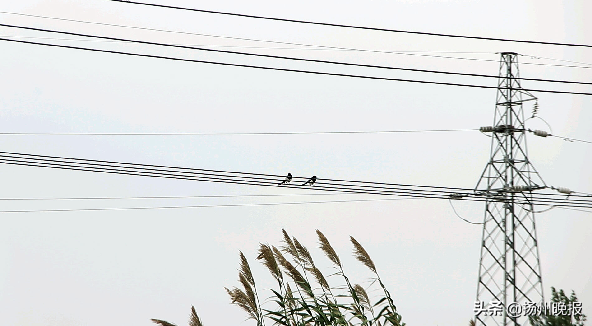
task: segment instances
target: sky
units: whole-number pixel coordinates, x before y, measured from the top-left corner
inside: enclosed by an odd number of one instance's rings
[[[390,200],[375,196],[326,194],[321,191],[285,189],[47,169],[3,164],[0,168],[0,315],[5,325],[152,325],[151,317],[184,325],[193,304],[205,325],[253,325],[239,308],[232,305],[223,287],[237,286],[238,252],[242,251],[250,261],[261,294],[270,295],[271,278],[256,259],[259,243],[280,245],[282,228],[309,248],[322,271],[331,272],[330,263],[318,248],[315,230],[322,230],[343,260],[346,273],[357,283],[368,286],[371,273],[353,258],[349,235],[357,239],[369,252],[407,325],[463,325],[473,317],[482,227],[461,221],[448,201],[432,199]],[[490,139],[476,131],[360,134],[234,135],[227,133],[474,129],[492,124],[497,90],[303,74],[90,52],[0,41],[0,131],[6,133],[212,133],[218,135],[142,136],[0,135],[0,151],[209,169],[298,176],[436,186],[474,188],[490,156]],[[0,2],[0,23],[231,50],[412,68],[498,75],[500,51],[518,52],[522,77],[590,81],[592,49],[583,48],[457,39],[275,22],[149,7],[110,1],[23,0]],[[470,0],[342,1],[202,1],[162,0],[157,3],[210,10],[404,30],[569,43],[592,44],[592,22],[585,16],[592,8],[588,1],[474,1]],[[553,287],[576,292],[587,314],[592,314],[592,263],[588,249],[592,246],[592,215],[588,212],[554,209],[535,215],[546,301]],[[365,68],[341,67],[101,41],[0,27],[1,37],[193,59],[321,71],[495,86],[496,80]],[[592,194],[592,144],[527,135],[529,158],[547,184]],[[592,96],[537,93],[540,119],[529,120],[528,127],[575,139],[592,140]],[[463,201],[453,203],[459,216],[470,221],[483,221],[484,203]],[[523,81],[523,87],[590,92],[590,86],[556,85]],[[169,33],[34,17],[30,15],[185,32]],[[374,50],[356,51],[299,47],[293,44],[246,41],[237,38]],[[373,201],[265,206],[261,203],[353,200]],[[213,196],[240,196],[225,198],[131,199],[143,196]],[[71,198],[75,197],[108,197],[112,200],[9,200],[16,198]],[[123,208],[194,205],[215,207],[131,210]],[[526,116],[533,110],[530,103],[524,106]],[[42,211],[50,209],[72,210],[61,212]],[[110,208],[96,211],[76,209]]]

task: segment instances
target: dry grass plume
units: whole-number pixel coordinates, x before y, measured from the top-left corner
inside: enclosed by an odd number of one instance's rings
[[[374,263],[367,252],[357,240],[351,236],[350,235],[350,239],[354,247],[354,256],[361,262],[376,274],[377,273],[376,268]]]
[[[241,308],[248,314],[250,319],[258,320],[257,308],[256,303],[250,298],[241,290],[235,287],[231,290],[225,288],[227,292],[231,298],[231,303],[238,305]]]
[[[276,259],[287,273],[299,287],[305,291],[309,296],[314,297],[310,285],[298,270],[287,260],[285,258],[280,251],[276,247],[272,247]]]
[[[203,325],[195,310],[195,309],[192,305],[190,318],[189,322],[189,326],[203,326]]]
[[[240,256],[240,274],[244,275],[244,276],[249,283],[254,287],[255,285],[254,277],[253,276],[250,267],[246,258],[243,253],[239,250]]]
[[[281,246],[282,251],[291,255],[295,260],[300,261],[300,256],[299,258],[298,252],[292,240],[288,234],[285,230],[286,229],[282,229],[284,246]]]
[[[170,323],[163,320],[153,319],[151,319],[151,321],[159,325],[164,326],[177,326],[174,324]]]
[[[317,230],[316,231],[317,235],[318,235],[320,246],[321,249],[330,260],[334,263],[341,268],[342,266],[339,258],[335,251],[331,246],[328,240],[321,231]]]
[[[282,280],[282,276],[281,271],[275,258],[272,250],[270,246],[264,244],[260,244],[259,253],[257,259],[262,260],[264,264],[273,276],[273,277],[279,281]]]
[[[309,266],[314,266],[314,263],[312,257],[309,252],[307,248],[300,244],[298,240],[294,237],[293,239],[293,243],[296,250],[298,254],[302,261],[306,262]]]
[[[365,290],[361,285],[357,284],[356,283],[353,287],[360,301],[360,302],[365,308],[370,309],[372,308],[369,298],[366,291]]]

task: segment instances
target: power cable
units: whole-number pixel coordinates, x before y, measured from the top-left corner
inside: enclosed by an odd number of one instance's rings
[[[425,130],[389,130],[367,131],[324,131],[302,132],[297,131],[291,132],[215,132],[207,133],[185,132],[94,132],[0,132],[0,136],[244,136],[267,136],[290,135],[331,135],[364,134],[385,134],[408,133],[424,133],[480,131],[479,129],[427,129]],[[585,140],[561,136],[551,134],[547,134],[547,136],[561,139],[566,141],[573,142],[592,143],[592,141]],[[536,131],[528,129],[527,131],[534,133]]]
[[[368,53],[401,55],[430,57],[442,59],[448,59],[489,62],[498,62],[498,60],[434,55],[429,53],[448,53],[471,54],[492,54],[492,52],[454,51],[413,51],[391,50],[362,49],[358,48],[318,45],[305,43],[289,42],[251,38],[236,37],[230,36],[191,32],[170,30],[127,25],[105,23],[63,18],[3,11],[0,11],[0,13],[30,17],[80,23],[96,25],[160,32],[187,35],[216,38],[236,40],[265,43],[278,44],[303,47],[306,49],[296,48],[299,50],[323,50],[344,51]],[[588,69],[592,68],[592,64],[558,59],[538,57],[523,55],[526,57],[545,59],[585,65],[581,66],[554,64],[537,63],[529,62],[521,62],[521,64],[530,65]]]
[[[4,41],[35,45],[80,50],[94,52],[117,54],[132,56],[170,60],[184,62],[189,62],[209,64],[225,66],[262,69],[272,71],[296,72],[317,75],[325,75],[329,76],[357,78],[373,80],[396,81],[416,83],[466,87],[486,89],[506,89],[503,87],[467,84],[454,83],[407,79],[349,74],[296,69],[261,66],[253,65],[211,61],[181,58],[166,56],[118,51],[64,45],[44,43],[12,39],[0,38],[0,41]],[[586,92],[577,92],[553,90],[531,89],[521,89],[522,91],[541,92],[560,94],[585,95],[592,95],[592,93]]]
[[[572,142],[580,142],[585,143],[592,144],[592,141],[585,140],[567,137],[561,136],[556,135],[552,134],[552,129],[550,133],[546,131],[538,130],[524,129],[527,131],[536,135],[540,137],[553,137],[561,139],[565,141]],[[540,119],[547,124],[547,125],[551,130],[551,126],[543,119],[539,117],[535,117]],[[528,120],[532,118],[527,119]]]
[[[275,198],[309,196],[333,196],[352,195],[350,194],[316,193],[309,193],[301,194],[292,193],[288,194],[252,194],[230,195],[196,195],[174,196],[138,196],[116,197],[0,197],[0,201],[13,201],[17,202],[24,201],[85,201],[122,200],[139,200],[184,199],[217,199],[240,198]]]
[[[37,164],[47,164],[48,167],[80,169],[103,169],[108,172],[127,172],[152,174],[165,173],[173,177],[183,177],[192,180],[198,177],[212,178],[204,181],[224,181],[230,178],[259,182],[259,185],[263,185],[276,186],[284,176],[255,173],[234,172],[202,169],[164,166],[134,163],[116,162],[71,158],[56,157],[41,155],[17,153],[0,152],[0,158],[7,162]],[[452,192],[457,191],[467,191],[471,189],[444,187],[404,185],[362,181],[354,181],[330,179],[323,179],[322,183],[334,185],[352,184],[364,189],[392,190],[394,186],[398,189],[406,189],[414,187],[427,189],[426,191],[433,189],[438,191],[445,190]],[[294,183],[301,183],[308,179],[303,177],[294,177],[294,182],[283,187],[295,187],[302,188],[294,185]]]
[[[550,137],[554,137],[559,138],[565,141],[572,142],[580,142],[585,143],[592,144],[592,141],[585,140],[572,138],[568,137],[553,135],[549,135]]]
[[[326,60],[312,59],[274,55],[253,53],[225,50],[214,49],[185,45],[172,44],[113,37],[104,36],[63,31],[32,27],[6,24],[0,24],[1,27],[13,28],[20,29],[82,37],[93,38],[121,42],[168,47],[195,50],[208,52],[232,54],[236,55],[260,57],[266,58],[295,61],[318,63],[336,65],[369,68],[406,71],[439,74],[465,76],[473,77],[494,78],[498,80],[499,76],[482,74],[454,72],[448,71],[441,71],[422,69],[377,65],[354,63]],[[530,81],[575,84],[588,85],[592,85],[592,82],[586,82],[532,78],[528,78],[520,77],[511,79]]]
[[[195,36],[216,38],[236,40],[253,42],[266,43],[286,45],[303,47],[315,50],[332,50],[347,51],[368,52],[388,54],[397,54],[408,53],[412,54],[419,53],[455,53],[472,54],[476,53],[483,54],[494,54],[491,52],[457,51],[390,51],[366,49],[318,45],[306,43],[290,42],[251,38],[237,37],[222,35],[181,31],[153,28],[137,26],[126,25],[106,23],[64,18],[30,14],[18,13],[14,12],[0,11],[0,14],[6,14],[62,21],[79,23],[122,28],[168,33]],[[302,50],[301,48],[289,48]]]
[[[275,186],[282,176],[253,173],[234,172],[189,168],[160,166],[154,165],[81,159],[56,157],[30,154],[1,152],[1,158],[5,160],[4,163],[28,164],[30,166],[37,165],[47,167],[62,168],[95,172],[105,172],[122,173],[135,175],[168,177],[190,180],[222,182],[230,180],[236,181],[238,177],[243,181],[257,181],[261,185],[268,185]],[[381,191],[385,190],[408,191],[419,191],[419,189],[425,193],[429,192],[440,194],[444,191],[448,198],[460,192],[468,193],[471,189],[432,186],[424,186],[382,183],[376,182],[329,179],[323,179],[322,183],[335,186],[344,186],[348,189],[363,190]],[[296,182],[302,182],[308,178],[295,177]],[[388,193],[382,192],[374,192],[371,194],[395,194],[392,192]],[[590,197],[590,195],[572,195],[576,197]],[[322,190],[340,190],[336,188],[332,189],[322,188]],[[198,176],[206,179],[197,180]],[[476,196],[483,196],[479,192]],[[294,185],[285,185],[289,187]],[[302,187],[294,186],[301,189]]]
[[[484,222],[473,222],[466,219],[459,215],[456,210],[453,204],[451,199],[448,199],[449,203],[453,211],[458,218],[469,224],[476,225],[482,225],[486,223]]]
[[[178,179],[185,180],[219,182],[231,184],[266,186],[276,187],[284,176],[249,173],[210,170],[190,168],[172,167],[132,163],[115,162],[57,157],[18,153],[0,152],[0,163],[18,165],[104,173]],[[308,178],[294,177],[294,183],[283,186],[288,188],[339,192],[372,195],[393,195],[417,198],[460,199],[467,199],[475,201],[484,201],[488,200],[505,201],[505,197],[501,194],[458,188],[393,184],[332,179],[319,179],[314,187],[304,187],[300,185]],[[543,196],[538,194],[516,199],[518,203],[527,204],[535,204],[563,206],[585,208],[592,208],[592,200],[588,199],[562,199],[555,196]]]
[[[58,157],[32,154],[0,152],[0,158],[4,159],[6,163],[16,159],[15,163],[44,164],[50,167],[83,170],[83,169],[96,170],[100,172],[111,172],[118,173],[123,172],[140,173],[146,173],[142,176],[170,176],[181,179],[194,180],[199,176],[207,179],[197,181],[219,181],[224,182],[230,180],[255,181],[260,183],[256,185],[264,185],[277,186],[277,182],[284,176],[256,173],[238,172],[167,166],[122,162],[115,162],[87,159]],[[471,189],[451,187],[431,186],[411,185],[340,179],[322,179],[321,190],[340,190],[340,188],[328,188],[328,186],[344,187],[349,190],[380,191],[371,193],[380,195],[391,194],[396,194],[396,192],[379,192],[383,191],[397,191],[402,192],[421,191],[425,194],[445,194],[448,198],[463,199],[457,196],[460,192],[465,198],[468,192],[475,192]],[[591,194],[569,192],[573,198],[591,198]],[[294,181],[301,183],[308,179],[304,177],[294,177]],[[478,190],[474,195],[478,197],[489,196]],[[283,186],[301,189],[303,187],[289,184]],[[564,196],[557,194],[552,194],[551,197]],[[316,190],[320,189],[317,182]]]
[[[104,133],[84,133],[74,132],[70,133],[50,132],[0,132],[0,136],[224,136],[247,135],[260,136],[275,135],[333,135],[356,134],[381,134],[404,133],[421,133],[444,132],[453,132],[480,131],[477,129],[429,129],[427,130],[392,130],[370,131],[337,131],[293,132],[225,132],[203,133],[184,132],[164,133],[157,132],[155,133],[144,133],[146,132],[131,133],[127,132],[123,133],[112,132]]]
[[[394,201],[405,200],[402,198],[384,198],[380,199],[370,199],[348,200],[311,201],[272,203],[261,203],[239,204],[225,204],[203,205],[190,205],[168,206],[151,206],[129,207],[110,207],[88,208],[69,208],[47,209],[23,210],[0,210],[0,213],[40,213],[63,212],[78,212],[85,211],[89,212],[104,211],[115,211],[138,210],[152,210],[175,209],[200,208],[220,208],[243,207],[275,206],[290,205],[318,204],[339,203],[381,202],[388,201]],[[566,207],[552,207],[554,208],[565,209],[588,213],[592,213],[592,211],[588,210]],[[468,221],[466,221],[472,224],[483,224]]]
[[[547,57],[536,56],[525,54],[517,54],[520,56],[529,58],[533,59],[544,60],[549,60],[553,61],[564,62],[573,64],[584,65],[591,67],[592,67],[592,63],[581,62],[569,60],[560,59]]]
[[[314,204],[341,203],[372,202],[404,200],[400,198],[384,198],[382,199],[368,199],[346,200],[313,201],[292,202],[274,203],[260,203],[238,204],[226,204],[204,205],[190,205],[168,206],[150,206],[128,207],[110,207],[88,208],[75,208],[71,209],[69,208],[24,210],[0,210],[0,213],[36,213],[59,212],[76,212],[85,211],[89,212],[98,211],[114,211],[137,210],[150,210],[173,209],[198,208],[246,207],[271,206],[291,205]]]
[[[584,44],[540,41],[528,40],[522,40],[502,38],[486,37],[451,34],[413,31],[362,26],[342,24],[320,22],[292,19],[254,15],[199,9],[151,3],[147,3],[130,0],[111,0],[109,1],[157,7],[171,9],[198,12],[212,14],[224,15],[240,17],[286,22],[334,27],[347,28],[366,30],[386,32],[400,33],[431,36],[447,37],[454,38],[471,39],[495,41],[521,43],[562,46],[581,47],[592,48],[592,45]]]

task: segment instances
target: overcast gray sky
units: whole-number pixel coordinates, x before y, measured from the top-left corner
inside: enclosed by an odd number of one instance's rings
[[[206,325],[253,325],[239,308],[232,306],[224,288],[237,285],[238,250],[245,252],[266,297],[270,279],[255,259],[258,243],[280,244],[282,227],[308,247],[326,272],[331,268],[318,249],[315,228],[324,232],[337,250],[354,282],[367,285],[370,274],[351,257],[350,234],[363,244],[372,257],[407,325],[464,325],[473,316],[482,227],[462,222],[444,200],[400,200],[343,203],[138,210],[0,213],[0,315],[5,325],[151,325],[150,317],[183,325],[193,304]],[[36,46],[2,41],[0,45],[0,132],[164,132],[209,133],[299,131],[470,129],[492,124],[496,90],[322,76],[182,62]],[[591,81],[592,67],[569,68],[550,65],[572,65],[562,60],[592,63],[591,49],[466,40],[302,25],[178,11],[106,1],[26,0],[0,2],[0,23],[31,26],[233,50],[375,64],[498,75],[500,51],[520,52],[522,77]],[[98,136],[0,136],[1,151],[223,170],[325,178],[473,188],[488,160],[490,139],[475,131],[438,133],[332,135]],[[591,4],[587,1],[473,1],[469,0],[345,1],[203,1],[163,0],[158,3],[249,14],[428,32],[592,44]],[[302,196],[311,192],[292,190],[0,165],[0,198],[113,197],[284,194],[293,196],[150,200],[68,201],[0,201],[0,210],[23,210],[210,205],[380,198],[348,195]],[[544,286],[547,297],[551,286],[577,292],[587,314],[592,315],[591,213],[554,209],[536,216]],[[0,27],[1,37],[197,59],[392,77],[496,85],[495,80],[327,66],[107,42],[38,33]],[[592,193],[592,144],[528,136],[529,157],[547,184]],[[540,113],[556,135],[592,141],[592,96],[538,93]],[[292,45],[101,26],[15,15],[7,12],[233,37],[399,52],[391,53],[298,49]],[[454,207],[464,219],[482,221],[484,203],[457,202]],[[522,86],[591,92],[589,87],[526,83]],[[531,120],[529,128],[548,129],[541,120]]]

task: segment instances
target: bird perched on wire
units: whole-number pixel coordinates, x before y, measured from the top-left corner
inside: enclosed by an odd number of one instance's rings
[[[317,178],[316,176],[312,176],[311,178],[306,181],[303,185],[304,186],[308,184],[312,186],[316,182]]]
[[[284,180],[283,180],[278,186],[286,184],[290,182],[291,182],[292,178],[292,174],[290,173],[288,173]]]

